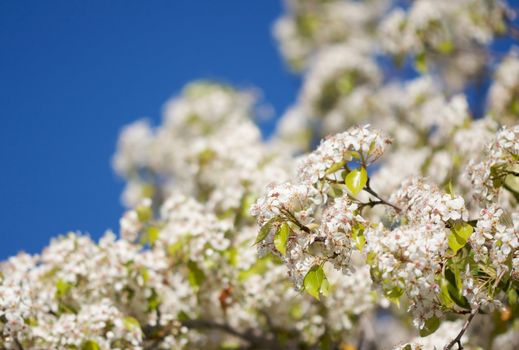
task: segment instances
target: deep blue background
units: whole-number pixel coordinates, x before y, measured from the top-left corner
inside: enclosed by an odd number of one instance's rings
[[[123,210],[119,200],[124,183],[113,174],[110,162],[121,126],[141,117],[149,117],[156,125],[160,121],[162,104],[188,81],[201,78],[221,79],[243,87],[258,86],[279,114],[292,102],[298,88],[298,78],[287,73],[271,34],[271,24],[283,11],[279,0],[246,1],[242,0],[206,1],[68,0],[52,1],[0,0],[0,260],[23,250],[34,253],[40,251],[53,236],[72,230],[79,230],[97,237],[109,228],[118,229],[118,219]]]

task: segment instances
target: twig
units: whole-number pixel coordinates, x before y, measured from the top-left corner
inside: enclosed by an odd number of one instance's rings
[[[448,344],[444,347],[444,350],[449,350],[456,344],[458,344],[458,348],[459,350],[463,349],[463,347],[461,343],[461,339],[473,319],[479,311],[479,310],[481,303],[478,303],[475,308],[472,309],[469,316],[466,321],[463,327],[457,336]],[[502,271],[498,277],[496,279],[494,283],[493,288],[495,290],[506,271]]]
[[[478,303],[475,308],[473,308],[470,314],[458,335],[449,343],[444,347],[444,350],[450,350],[456,344],[458,344],[458,348],[459,350],[463,349],[463,347],[461,343],[461,339],[464,334],[468,328],[471,322],[478,312],[479,310],[480,304]]]
[[[24,350],[24,347],[23,346],[17,338],[15,338],[15,343],[17,347],[18,350]]]
[[[373,196],[378,199],[378,201],[374,201],[370,200],[369,202],[365,203],[361,203],[361,208],[366,206],[373,207],[376,205],[381,204],[389,206],[396,210],[398,212],[402,212],[401,208],[400,208],[389,202],[380,197],[380,195],[373,190],[370,185],[370,179],[368,178],[366,185],[363,189],[363,190],[367,192]],[[338,184],[343,184],[343,182],[341,181],[336,180],[327,178],[325,178],[325,180],[331,183]]]
[[[388,202],[382,198],[371,188],[370,183],[370,179],[368,178],[366,185],[363,190],[367,192],[372,195],[380,201],[376,202],[370,202],[375,204],[371,205],[372,207],[376,204],[382,204],[390,206],[398,212],[402,212],[402,209],[393,204]],[[369,203],[366,205],[370,205]]]

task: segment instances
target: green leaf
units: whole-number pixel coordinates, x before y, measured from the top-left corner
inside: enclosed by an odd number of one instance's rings
[[[25,319],[24,318],[24,323],[29,326],[32,327],[36,327],[38,325],[38,321],[35,317],[31,316]]]
[[[451,231],[448,236],[448,244],[451,249],[456,253],[463,247],[465,243],[458,241],[458,240],[455,234]]]
[[[159,297],[155,289],[152,289],[152,293],[150,297],[148,299],[148,311],[156,311],[158,308],[161,302]]]
[[[452,182],[450,179],[447,186],[447,193],[452,197],[450,198],[454,198],[455,196],[454,190],[453,189]]]
[[[100,350],[100,347],[97,342],[96,342],[92,340],[88,340],[82,343],[81,350]]]
[[[456,253],[462,248],[464,247],[473,232],[473,228],[470,224],[462,222],[456,222],[453,226],[449,235],[448,238],[449,247]]]
[[[507,293],[508,299],[510,306],[515,307],[518,303],[518,294],[516,290],[513,288],[511,286]]]
[[[142,237],[141,240],[141,244],[147,244],[152,245],[155,243],[159,236],[160,231],[158,227],[154,226],[151,226],[146,229],[145,233]]]
[[[290,229],[287,223],[285,221],[280,227],[277,231],[274,238],[274,244],[277,250],[284,256],[286,253],[286,246],[290,233]]]
[[[355,195],[359,193],[363,189],[367,182],[368,178],[367,172],[364,167],[360,167],[355,169],[348,173],[345,179],[345,184],[352,194]]]
[[[138,320],[130,316],[127,316],[123,318],[123,323],[125,328],[129,330],[133,329],[134,328],[140,328],[140,324]]]
[[[268,264],[271,256],[266,256],[264,257],[256,260],[256,262],[248,269],[239,271],[238,276],[238,280],[240,281],[244,281],[248,279],[250,277],[254,275],[261,275],[265,273],[268,269]]]
[[[255,245],[261,242],[267,237],[270,232],[272,226],[275,222],[279,220],[279,218],[277,217],[273,217],[262,226],[259,233],[258,234],[254,243],[254,245]]]
[[[210,149],[205,149],[205,150],[199,153],[198,156],[200,164],[200,165],[204,166],[206,165],[214,159],[216,155],[216,152]]]
[[[390,289],[386,289],[384,292],[386,298],[390,301],[394,303],[398,306],[400,305],[400,297],[403,295],[404,291],[402,288],[396,286]]]
[[[152,217],[153,215],[151,207],[142,205],[143,206],[139,206],[135,209],[139,220],[141,222],[145,222],[149,221]]]
[[[319,295],[324,278],[325,280],[325,275],[322,266],[318,265],[314,265],[307,273],[304,279],[303,283],[305,291],[306,291],[315,298],[319,300]]]
[[[185,242],[183,241],[185,240],[180,240],[167,246],[167,254],[172,257],[182,248]]]
[[[426,57],[426,53],[423,51],[422,51],[415,56],[415,67],[418,72],[422,73],[422,74],[427,72],[427,66]]]
[[[255,203],[256,199],[257,199],[255,195],[248,193],[242,199],[240,214],[243,217],[247,218],[251,218],[250,214],[249,213],[251,206]]]
[[[440,320],[435,316],[434,316],[427,320],[426,320],[424,325],[422,329],[420,329],[419,333],[421,337],[425,337],[433,333],[439,328],[440,324]]]
[[[442,277],[440,281],[440,293],[439,297],[443,305],[444,305],[448,308],[452,308],[454,305],[454,303],[449,293],[449,283],[446,278]]]
[[[365,237],[363,233],[364,229],[361,225],[357,225],[352,228],[352,236],[355,242],[356,242],[356,246],[359,251],[362,251],[363,246],[365,245],[366,241]]]
[[[224,254],[227,258],[231,266],[235,267],[238,261],[237,262],[238,256],[238,251],[237,247],[233,246],[231,246],[231,247],[224,251]]]
[[[203,271],[198,267],[197,263],[191,260],[189,260],[187,264],[189,271],[188,279],[191,286],[195,288],[198,288],[203,282],[205,278],[205,275]]]
[[[329,296],[330,284],[326,277],[325,276],[321,284],[320,293],[324,295],[325,296]]]
[[[147,282],[149,278],[149,274],[147,268],[143,266],[139,270],[139,272],[142,278],[144,283],[146,283]]]
[[[339,78],[336,84],[338,91],[343,95],[347,95],[352,92],[353,89],[355,85],[355,79],[353,75],[351,74],[346,74]]]
[[[454,48],[453,42],[449,40],[445,40],[441,42],[440,43],[437,47],[438,51],[443,54],[449,54],[453,52]]]
[[[184,311],[180,311],[177,315],[177,316],[178,321],[185,322],[183,321],[188,321],[190,318],[188,314]]]
[[[70,291],[73,286],[72,284],[68,282],[61,279],[58,279],[56,283],[56,296],[59,298],[64,296]]]
[[[445,279],[448,283],[447,288],[448,295],[453,302],[460,307],[466,309],[470,309],[470,305],[467,300],[462,294],[462,282],[459,270],[456,266],[452,265],[445,269],[444,276],[445,274]]]
[[[332,174],[343,168],[346,162],[344,161],[340,161],[342,162],[337,162],[333,164],[327,169],[325,173],[328,175],[328,174]]]
[[[333,198],[341,197],[343,194],[343,190],[344,192],[345,185],[336,183],[331,183],[329,188],[328,195],[332,197]]]
[[[467,242],[473,232],[473,228],[470,224],[463,222],[459,223],[456,223],[453,228],[455,234],[466,242]]]

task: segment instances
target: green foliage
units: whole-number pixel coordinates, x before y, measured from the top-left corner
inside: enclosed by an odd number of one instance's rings
[[[437,49],[440,53],[444,54],[448,54],[452,53],[454,49],[454,45],[452,41],[450,40],[444,40],[438,44]]]
[[[350,192],[354,195],[358,194],[362,190],[366,184],[368,179],[368,175],[366,170],[364,167],[360,167],[349,172],[345,179],[345,184]]]
[[[278,217],[273,217],[275,218],[272,218],[266,223],[261,227],[260,231],[257,236],[255,241],[254,244],[255,245],[263,241],[268,235],[269,234],[273,224],[280,221]]]
[[[138,320],[133,317],[129,316],[127,316],[123,318],[124,327],[130,330],[134,328],[140,328],[140,324]]]
[[[396,305],[400,305],[400,297],[404,294],[404,290],[401,288],[397,286],[396,286],[389,289],[385,289],[384,292],[385,297],[390,301],[396,304]]]
[[[282,255],[286,255],[286,246],[290,233],[290,229],[289,225],[285,222],[280,227],[277,231],[274,238],[274,244],[276,248]]]
[[[240,271],[238,275],[238,279],[241,281],[245,281],[246,280],[253,275],[258,274],[262,274],[266,272],[268,268],[268,264],[271,259],[272,254],[271,256],[266,256],[260,259],[257,259],[250,269]]]
[[[421,337],[425,337],[435,332],[439,327],[441,322],[440,321],[438,317],[434,316],[425,321],[425,322],[424,326],[420,329],[419,333]]]
[[[427,68],[426,53],[423,51],[422,51],[415,56],[415,59],[414,64],[417,71],[423,74],[427,72]]]
[[[155,243],[159,236],[160,232],[159,228],[155,226],[151,226],[147,227],[144,233],[141,238],[141,244],[147,244],[152,245]]]
[[[456,253],[462,248],[464,247],[471,235],[473,231],[473,227],[467,223],[462,222],[458,223],[455,223],[451,229],[451,231],[448,237],[448,243],[450,248]]]
[[[189,260],[187,264],[187,265],[189,272],[188,278],[190,285],[196,289],[198,289],[205,279],[205,275],[203,271],[199,267],[195,261]]]
[[[146,222],[152,219],[153,215],[152,210],[149,206],[139,206],[135,209],[137,214],[137,215],[140,222]]]
[[[338,171],[343,168],[346,163],[345,161],[340,161],[342,162],[337,162],[333,164],[327,169],[325,173],[328,174],[326,175],[332,174]]]
[[[441,291],[441,295],[446,301],[446,306],[450,306],[453,302],[458,306],[464,309],[470,309],[470,305],[466,299],[462,294],[462,279],[460,273],[460,268],[456,262],[450,262],[449,266],[445,268],[444,272],[444,276],[440,284]]]
[[[97,342],[96,342],[92,340],[86,340],[88,341],[84,341],[81,346],[81,350],[100,350],[100,347]]]
[[[352,227],[352,237],[354,240],[356,244],[357,249],[361,252],[366,242],[366,240],[364,234],[364,228],[361,224],[355,225],[357,226]]]
[[[160,299],[157,293],[154,289],[152,289],[152,293],[148,299],[148,311],[153,311],[157,310],[160,304]]]
[[[326,278],[324,271],[321,265],[314,265],[308,272],[304,278],[303,282],[305,291],[306,291],[315,298],[319,300],[321,294],[327,294],[329,287],[329,283]]]
[[[74,286],[70,283],[61,279],[58,279],[56,283],[56,297],[60,298],[64,297],[72,288]]]

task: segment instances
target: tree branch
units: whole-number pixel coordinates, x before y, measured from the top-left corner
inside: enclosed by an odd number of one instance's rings
[[[471,311],[469,316],[466,321],[461,330],[455,338],[444,347],[444,350],[450,350],[456,344],[458,344],[458,349],[463,349],[463,347],[461,343],[461,339],[464,334],[468,328],[471,322],[478,312],[479,310],[480,304],[478,303],[476,307]]]
[[[24,347],[23,346],[17,338],[15,338],[15,343],[17,347],[18,350],[24,350]]]
[[[399,214],[402,210],[402,209],[393,204],[388,202],[382,198],[371,188],[370,183],[370,179],[368,178],[366,185],[363,190],[367,192],[379,200],[375,202],[369,202],[374,204],[365,204],[368,205],[373,206],[377,204],[383,204],[391,207],[397,211]]]
[[[470,314],[465,323],[463,327],[457,336],[448,344],[444,347],[444,350],[449,350],[456,344],[458,344],[458,349],[463,349],[463,347],[461,343],[461,339],[473,319],[479,311],[479,310],[481,303],[478,303],[475,308],[471,310]],[[502,271],[495,281],[493,287],[494,291],[503,277],[506,271]]]

